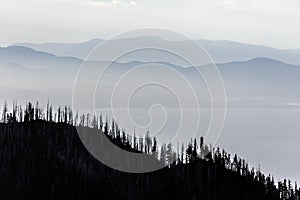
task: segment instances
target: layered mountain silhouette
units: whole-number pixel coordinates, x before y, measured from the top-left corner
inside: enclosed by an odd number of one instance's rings
[[[300,50],[294,49],[278,49],[270,47],[259,45],[254,45],[224,40],[214,41],[201,39],[203,40],[194,40],[199,44],[205,49],[216,63],[224,63],[236,61],[245,61],[253,59],[259,57],[266,57],[277,60],[287,63],[296,65],[300,65]],[[60,56],[69,56],[84,59],[89,53],[92,50],[104,40],[101,39],[94,39],[89,41],[81,43],[46,43],[42,44],[26,43],[18,43],[13,46],[21,46],[28,47],[34,49],[38,51],[42,51]],[[162,43],[166,45],[175,44],[184,46],[185,41],[168,41],[155,37],[142,37],[138,38],[132,38],[112,40],[112,44],[118,45],[122,45],[124,47],[128,46],[128,44],[141,40],[145,40],[154,43]],[[139,61],[150,61],[149,55],[145,54],[142,54],[139,56],[142,60]]]
[[[36,95],[33,95],[33,99],[44,101],[49,97],[57,100],[56,104],[67,104],[71,102],[72,88],[79,68],[84,61],[74,57],[61,57],[51,54],[34,50],[30,48],[18,46],[14,46],[0,49],[1,92],[3,88],[10,88],[10,94],[26,93],[26,91],[37,91]],[[229,106],[236,107],[273,107],[285,105],[287,103],[296,103],[300,101],[300,97],[298,93],[300,85],[298,77],[300,76],[300,67],[269,58],[260,57],[245,61],[237,61],[226,63],[218,63],[216,64],[222,76],[228,97]],[[116,81],[121,75],[137,66],[143,65],[154,66],[161,65],[172,68],[185,76],[194,84],[196,88],[205,89],[204,83],[199,76],[195,75],[195,68],[187,66],[181,66],[164,62],[158,62],[132,61],[126,63],[114,62],[107,72],[108,78],[103,80],[108,85],[107,90],[112,89]],[[99,76],[99,71],[108,65],[111,61],[87,61],[87,82],[96,81]],[[137,79],[150,74],[147,70],[141,70],[139,76],[135,77]],[[158,73],[157,76],[163,78],[168,79],[169,74]],[[16,97],[5,92],[7,100],[11,100]],[[147,100],[146,95],[142,100]],[[201,96],[205,98],[207,93]],[[40,94],[44,94],[42,100]],[[200,69],[206,66],[199,66]],[[150,72],[155,74],[155,70]],[[103,96],[110,96],[108,94]]]

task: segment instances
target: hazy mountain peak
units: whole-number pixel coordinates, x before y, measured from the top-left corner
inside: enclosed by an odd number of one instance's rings
[[[272,58],[264,57],[259,57],[244,61],[235,61],[223,64],[223,65],[238,64],[236,65],[243,64],[241,65],[250,64],[254,66],[263,66],[261,65],[270,66],[297,66],[299,65],[294,65],[283,62]],[[219,65],[222,65],[222,63],[219,63]]]
[[[94,38],[96,39],[92,39],[88,41],[80,43],[76,43],[79,44],[98,44],[103,41],[103,40],[99,38]]]
[[[7,46],[9,47],[4,47],[0,48],[0,49],[4,50],[5,48],[7,51],[20,52],[34,52],[36,51],[31,48],[24,46]]]
[[[255,58],[262,57],[269,58],[283,62],[296,65],[300,65],[300,50],[291,49],[291,50],[278,49],[261,45],[255,45],[226,40],[220,40],[216,41],[210,40],[200,39],[194,41],[198,42],[205,49],[214,61],[216,63],[226,63],[236,61],[248,61]],[[57,56],[66,56],[75,57],[83,59],[98,45],[104,40],[96,38],[91,40],[80,43],[54,43],[36,44],[28,43],[16,44],[13,46],[20,45],[31,48],[37,51],[41,51],[56,55]],[[179,41],[173,41],[165,40],[159,37],[155,36],[140,36],[138,37],[126,38],[122,38],[116,39],[112,41],[114,45],[124,45],[143,40],[156,43],[156,42],[175,43]],[[141,62],[147,61],[147,56],[142,53],[139,57]]]
[[[255,58],[251,60],[247,61],[249,62],[260,63],[273,63],[278,62],[279,63],[283,63],[283,62],[273,59],[265,57],[258,57],[256,58]]]

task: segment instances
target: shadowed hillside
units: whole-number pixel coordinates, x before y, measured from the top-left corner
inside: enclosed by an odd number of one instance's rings
[[[294,200],[299,199],[299,189],[286,180],[278,183],[276,188],[273,178],[253,169],[249,169],[248,165],[245,161],[235,156],[231,159],[230,154],[217,148],[210,151],[208,146],[204,144],[203,139],[191,141],[186,147],[182,146],[182,153],[173,151],[171,145],[161,145],[161,150],[158,155],[158,147],[155,138],[151,138],[146,134],[145,138],[131,137],[121,130],[113,120],[109,124],[109,120],[102,121],[102,117],[91,119],[87,116],[73,117],[71,110],[67,108],[59,109],[56,113],[52,113],[52,107],[48,105],[46,111],[42,111],[38,106],[34,107],[29,103],[24,110],[16,105],[10,114],[4,105],[0,127],[0,199],[138,199],[209,199],[213,200],[228,199],[258,200],[263,199],[277,200],[284,199]],[[116,171],[102,164],[90,155],[81,142],[74,125],[92,132],[96,131],[107,136],[113,143],[126,150],[139,153],[146,153],[156,158],[162,162],[167,162],[168,166],[158,171],[141,174],[132,174]],[[168,163],[170,156],[176,157],[176,162]]]

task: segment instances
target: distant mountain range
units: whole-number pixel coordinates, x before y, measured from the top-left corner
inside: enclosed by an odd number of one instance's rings
[[[19,98],[18,100],[31,98],[36,99],[43,97],[43,100],[49,97],[56,100],[55,104],[70,104],[71,100],[73,84],[78,70],[82,63],[81,59],[73,57],[62,57],[20,46],[10,46],[12,47],[0,48],[0,76],[1,90],[8,100]],[[281,106],[287,104],[297,104],[300,100],[300,78],[300,66],[288,64],[274,59],[260,57],[245,61],[236,61],[217,65],[220,71],[225,84],[229,106],[236,107],[272,107]],[[172,68],[184,75],[189,79],[194,86],[200,90],[204,90],[205,86],[204,82],[195,77],[195,69],[190,67],[183,67],[165,62],[132,61],[125,63],[113,63],[112,68],[107,73],[110,75],[104,80],[107,85],[106,90],[103,96],[108,96],[112,90],[115,83],[121,75],[136,66],[143,64],[147,64],[154,65],[161,64]],[[97,69],[103,69],[110,61],[88,61],[88,76],[86,81],[97,80],[99,75]],[[139,75],[134,78],[136,80],[156,71],[141,70]],[[152,75],[159,77],[168,79],[168,74],[161,73]],[[140,97],[147,102],[148,96]],[[57,44],[56,49],[62,44]],[[86,46],[92,46],[89,42]],[[165,99],[162,95],[161,100]],[[4,88],[10,88],[9,91]],[[31,96],[33,91],[35,95]],[[28,91],[28,95],[24,95]],[[161,93],[157,93],[158,97]],[[94,40],[93,43],[99,40]],[[179,89],[182,86],[178,85]]]
[[[237,42],[222,40],[218,41],[206,40],[194,40],[202,45],[216,63],[224,63],[236,61],[245,61],[253,59],[259,57],[265,57],[274,59],[283,62],[296,65],[300,65],[300,50],[294,49],[278,49],[266,46],[246,44]],[[22,46],[31,48],[37,51],[42,51],[59,56],[76,57],[82,59],[84,59],[89,53],[92,50],[104,40],[100,39],[94,39],[87,42],[79,43],[46,43],[42,44],[26,43],[18,43],[11,46]],[[133,42],[137,42],[142,40],[151,43],[164,43],[165,45],[176,44],[184,46],[185,41],[169,41],[163,40],[157,37],[139,37],[135,38],[119,39],[112,41],[112,44],[118,45],[124,47]],[[149,61],[149,55],[141,54],[140,61]],[[133,60],[127,60],[128,62]]]
[[[80,59],[73,57],[61,57],[45,52],[35,50],[27,47],[19,46],[11,46],[4,48],[0,48],[0,63],[7,63],[9,62],[14,63],[18,63],[32,69],[52,68],[55,67],[65,68],[69,66],[70,64],[72,65],[77,64],[75,65],[80,65],[82,61]]]
[[[11,46],[21,46],[30,48],[35,50],[38,51],[46,52],[57,56],[66,57],[74,57],[78,58],[83,59],[87,56],[90,51],[103,41],[104,40],[98,39],[94,39],[87,42],[77,43],[46,43],[42,44],[26,43],[18,43]]]

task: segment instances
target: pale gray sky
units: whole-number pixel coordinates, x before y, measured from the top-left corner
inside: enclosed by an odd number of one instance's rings
[[[95,38],[106,38],[127,30],[147,27],[164,28],[178,31],[194,38],[200,38],[216,40],[223,39],[255,44],[261,44],[281,48],[296,48],[300,49],[300,0],[0,0],[0,46],[4,46],[19,42],[34,42],[38,43],[49,42],[80,42]]]

